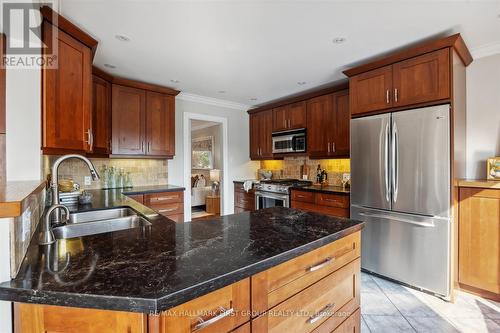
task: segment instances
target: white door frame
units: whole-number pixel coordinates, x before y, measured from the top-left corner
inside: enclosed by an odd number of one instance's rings
[[[197,120],[214,122],[219,123],[222,127],[222,157],[221,188],[220,188],[222,200],[221,201],[221,215],[226,215],[230,213],[229,208],[227,204],[228,200],[227,195],[229,194],[228,169],[228,140],[227,119],[228,118],[195,113],[185,112],[183,115],[183,128],[184,166],[183,174],[185,191],[184,210],[184,221],[191,221],[191,162],[192,155],[191,148],[191,128],[190,120]]]

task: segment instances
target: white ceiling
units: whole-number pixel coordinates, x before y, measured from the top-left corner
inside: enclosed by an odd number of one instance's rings
[[[365,1],[237,1],[182,1],[60,0],[60,12],[95,37],[100,42],[94,63],[101,69],[106,62],[115,65],[116,69],[108,71],[121,76],[173,87],[187,93],[226,100],[249,105],[255,105],[322,85],[344,78],[342,70],[352,65],[386,52],[430,37],[460,32],[475,55],[500,51],[500,4],[498,0],[440,1],[419,0]],[[115,38],[116,33],[130,37],[130,42],[121,42]],[[345,43],[335,44],[331,41],[337,37],[347,38]],[[308,83],[298,86],[299,80]],[[180,80],[176,85],[170,80]]]

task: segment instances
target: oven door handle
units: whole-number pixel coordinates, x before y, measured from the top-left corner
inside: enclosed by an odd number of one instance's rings
[[[295,151],[297,150],[297,138],[298,137],[294,136],[292,138],[292,150]]]
[[[264,193],[266,194],[255,192],[255,194],[256,198],[260,197],[273,199],[284,200],[288,199],[289,197],[289,196],[284,194],[284,195],[275,194],[271,193]]]

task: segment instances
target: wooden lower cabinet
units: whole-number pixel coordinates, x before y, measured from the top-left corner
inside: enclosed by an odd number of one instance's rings
[[[64,333],[147,333],[147,314],[126,312],[89,309],[19,303],[15,303],[14,308],[15,318],[14,323],[15,333],[47,333],[51,332]]]
[[[459,201],[459,222],[458,241],[459,245],[458,274],[458,280],[461,287],[486,297],[500,300],[500,190],[476,188],[460,188]]]
[[[321,213],[327,215],[339,217],[350,217],[350,198],[349,194],[340,194],[315,192],[296,190],[292,190],[291,195],[291,208],[314,212]]]
[[[255,210],[255,192],[253,188],[247,193],[243,188],[243,183],[234,183],[234,201],[235,213],[240,213],[246,211],[251,211]]]
[[[305,333],[313,332],[358,333],[360,325],[360,232],[356,232],[334,242],[252,276],[165,311],[158,315],[30,304],[15,303],[15,333],[36,333],[47,332],[70,333],[223,333],[264,333],[268,332]]]
[[[144,194],[144,204],[148,207],[162,215],[171,219],[178,223],[184,222],[184,191],[175,191],[173,192],[168,192],[148,194]]]

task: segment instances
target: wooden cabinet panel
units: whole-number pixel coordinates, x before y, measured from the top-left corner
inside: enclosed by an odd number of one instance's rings
[[[235,183],[234,186],[234,199],[235,213],[246,211],[251,211],[255,210],[255,192],[252,188],[249,192],[245,192],[241,184]]]
[[[92,122],[93,136],[92,153],[101,154],[109,154],[111,151],[111,83],[93,74],[92,79],[93,88],[92,91]]]
[[[178,214],[174,215],[169,215],[166,217],[172,220],[177,223],[183,223],[185,222],[184,218],[184,214]]]
[[[172,192],[167,192],[147,194],[144,195],[144,205],[145,205],[160,214],[173,220],[177,222],[184,222],[184,191],[170,191]]]
[[[146,97],[147,102],[146,109],[147,155],[166,156],[173,156],[175,153],[175,97],[169,95],[148,91]]]
[[[253,160],[269,159],[273,157],[272,150],[272,141],[273,111],[269,110],[250,115],[250,158]]]
[[[140,194],[138,195],[127,195],[129,198],[134,200],[142,204],[144,204],[144,195]]]
[[[247,323],[232,331],[232,333],[251,333],[251,327],[250,323]]]
[[[336,217],[343,217],[350,218],[350,210],[348,209],[332,207],[313,204],[305,202],[295,201],[291,201],[291,208],[307,211],[319,213]]]
[[[391,107],[392,107],[392,72],[392,65],[373,70],[354,76],[350,78],[350,107],[352,115],[385,109]]]
[[[220,215],[220,196],[206,196],[206,212],[210,214],[213,214]]]
[[[306,116],[306,103],[304,102],[300,102],[298,103],[290,104],[288,107],[288,120],[289,118],[288,126],[289,124],[288,129],[295,129],[306,128],[307,117]]]
[[[332,95],[324,95],[308,100],[307,103],[307,152],[310,157],[323,157],[329,154],[329,143],[328,138],[331,128],[328,127],[328,120],[333,112],[332,107]]]
[[[288,126],[288,117],[287,112],[288,106],[284,106],[273,109],[273,131],[282,131],[287,130]]]
[[[359,307],[360,269],[360,259],[358,258],[303,290],[285,301],[277,305],[268,312],[252,320],[252,332],[257,333],[272,332],[310,332],[318,327],[332,317],[344,306],[351,302],[356,302]],[[279,313],[291,315],[274,315]]]
[[[291,200],[295,200],[297,201],[314,203],[315,201],[315,193],[313,192],[308,191],[292,190],[291,193]]]
[[[343,309],[339,312],[348,313],[353,313],[337,327],[337,323],[342,321],[345,317],[337,317],[335,315],[310,333],[361,333],[361,313],[360,309],[353,311],[346,311]]]
[[[184,192],[182,191],[173,191],[171,192],[153,193],[145,195],[145,204],[149,206],[150,205],[158,205],[172,203],[181,203],[183,202]]]
[[[293,189],[291,192],[291,208],[320,213],[337,217],[350,217],[350,199],[349,195],[342,194],[313,192],[307,191],[302,191]]]
[[[451,93],[450,86],[450,60],[449,49],[443,49],[441,50],[415,57],[405,61],[399,62],[393,65],[394,106],[401,106],[427,102],[450,98]]]
[[[160,332],[165,333],[175,332],[178,333],[189,333],[193,332],[208,333],[214,332],[219,333],[229,332],[248,321],[250,310],[249,280],[248,278],[231,285],[215,291],[173,308],[161,314],[160,323]],[[203,321],[207,321],[216,317],[221,318],[202,328],[199,328]]]
[[[146,115],[145,111],[146,105],[146,94],[144,90],[117,85],[113,84],[112,89],[112,154],[137,155],[145,155],[146,126]]]
[[[349,90],[346,90],[338,92],[332,94],[333,113],[329,121],[330,135],[331,148],[330,151],[329,156],[343,156],[348,157],[350,150],[350,123],[349,94]]]
[[[350,208],[350,199],[348,195],[337,194],[323,193],[316,193],[315,197],[315,201],[317,205],[328,206],[332,207],[345,208],[347,209]]]
[[[125,312],[101,310],[42,305],[19,303],[15,303],[15,329],[16,333],[34,333],[47,332],[70,333],[100,333],[104,332],[115,333],[147,333],[147,315],[140,313]]]
[[[6,134],[6,70],[4,66],[0,66],[0,134]],[[0,32],[0,59],[4,59],[6,44],[6,38],[4,34]],[[4,162],[4,157],[0,156],[2,159]]]
[[[287,299],[345,265],[360,256],[360,231],[325,246],[267,270],[252,276],[252,309],[253,313],[262,313]]]
[[[459,283],[500,295],[500,190],[469,188],[460,188],[459,221]]]
[[[71,152],[84,153],[90,150],[89,138],[92,132],[91,107],[92,75],[91,70],[91,49],[61,30],[57,31],[56,46],[51,46],[52,35],[58,29],[48,22],[43,22],[43,40],[51,47],[58,47],[58,69],[51,69],[44,67],[42,71],[42,129],[43,137],[42,148],[45,154]]]

